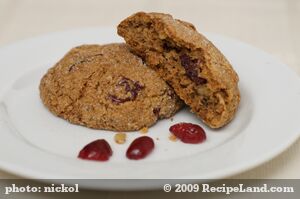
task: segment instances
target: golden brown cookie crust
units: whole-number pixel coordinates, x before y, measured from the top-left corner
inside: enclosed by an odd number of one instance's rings
[[[206,124],[213,128],[218,128],[223,126],[230,122],[234,116],[239,104],[240,96],[238,86],[238,76],[230,64],[220,51],[207,39],[202,35],[196,31],[195,27],[191,24],[180,20],[173,19],[171,15],[159,13],[149,13],[139,12],[129,17],[120,23],[118,27],[118,34],[124,38],[126,42],[132,48],[133,52],[140,56],[145,60],[146,64],[156,71],[168,83],[173,87],[178,96],[190,107],[192,112],[196,113]]]
[[[142,60],[130,52],[126,44],[109,44],[107,45],[83,45],[72,49],[53,67],[49,69],[42,79],[40,85],[40,95],[44,104],[52,113],[73,123],[97,129],[103,129],[119,131],[131,131],[136,130],[153,125],[160,118],[167,118],[172,116],[181,106],[181,102],[171,88],[152,70],[148,68],[143,64]]]

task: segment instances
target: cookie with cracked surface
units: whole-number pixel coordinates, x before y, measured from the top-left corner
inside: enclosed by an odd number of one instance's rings
[[[149,13],[139,12],[122,21],[118,26],[118,34],[123,37],[134,53],[141,57],[146,63],[149,66],[153,69],[173,88],[178,96],[190,107],[192,112],[196,113],[206,124],[212,128],[219,128],[230,122],[234,116],[239,104],[240,96],[238,85],[238,76],[228,61],[220,51],[207,39],[201,34],[197,32],[195,27],[190,23],[175,19],[173,19],[171,15],[159,13]]]
[[[131,131],[136,130],[153,125],[158,119],[171,117],[181,106],[181,102],[172,89],[152,70],[144,65],[141,59],[130,52],[126,44],[110,44],[106,45],[83,45],[72,49],[53,67],[44,75],[40,83],[40,96],[44,104],[52,113],[73,123],[97,129],[103,129],[119,131]]]

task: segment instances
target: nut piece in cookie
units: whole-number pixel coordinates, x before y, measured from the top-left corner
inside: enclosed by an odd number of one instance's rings
[[[119,131],[131,131],[136,130],[153,125],[158,119],[171,117],[180,108],[182,103],[171,88],[159,77],[157,73],[144,65],[141,59],[130,52],[127,44],[110,44],[102,46],[96,45],[83,45],[72,49],[53,67],[49,69],[40,82],[40,95],[44,104],[52,113],[73,123],[97,129],[103,129]]]
[[[190,107],[192,112],[196,113],[206,124],[212,128],[219,128],[230,122],[234,116],[239,104],[240,96],[238,86],[238,76],[230,64],[220,51],[207,39],[202,34],[198,33],[192,24],[172,18],[171,15],[159,13],[149,13],[139,12],[127,18],[118,25],[118,34],[123,37],[134,53],[141,57],[146,63],[150,67],[156,71],[175,91],[178,96]]]

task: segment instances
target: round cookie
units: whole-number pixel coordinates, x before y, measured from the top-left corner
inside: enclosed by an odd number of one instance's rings
[[[171,15],[159,13],[149,13],[139,12],[127,18],[118,25],[118,34],[123,37],[134,53],[142,57],[146,64],[157,72],[175,91],[178,96],[190,107],[192,112],[196,113],[206,124],[212,128],[219,128],[230,122],[234,116],[240,101],[240,96],[238,86],[238,76],[230,64],[220,51],[207,39],[202,35],[196,31],[195,27],[191,24],[180,20],[173,19]]]
[[[52,113],[73,123],[97,129],[103,129],[119,131],[131,131],[136,130],[153,125],[158,119],[171,117],[181,106],[181,102],[172,89],[152,70],[144,65],[141,59],[130,52],[126,44],[110,44],[106,45],[83,45],[72,49],[53,67],[49,69],[40,82],[40,96],[44,104]]]

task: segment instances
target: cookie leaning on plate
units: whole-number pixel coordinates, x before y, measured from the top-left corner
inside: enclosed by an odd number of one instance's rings
[[[142,57],[146,64],[156,71],[167,83],[173,87],[177,95],[190,107],[192,112],[196,113],[206,124],[212,128],[218,128],[223,126],[230,122],[234,116],[240,100],[240,96],[238,86],[238,76],[230,64],[219,50],[208,40],[204,36],[197,32],[195,28],[192,24],[179,20],[173,19],[171,15],[158,13],[149,13],[139,12],[127,18],[118,25],[118,34],[123,37],[128,45],[132,48],[133,52]]]
[[[102,46],[96,45],[83,45],[72,49],[53,67],[45,74],[40,83],[40,95],[42,100],[45,105],[52,113],[69,121],[74,124],[78,124],[92,128],[113,130],[120,131],[129,131],[136,130],[153,125],[160,118],[167,118],[171,116],[180,108],[182,103],[171,88],[152,70],[148,68],[143,64],[142,60],[130,52],[126,44],[110,44]]]

